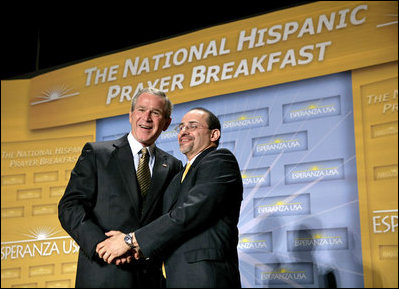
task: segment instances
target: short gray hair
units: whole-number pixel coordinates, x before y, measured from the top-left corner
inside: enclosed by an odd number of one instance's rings
[[[167,119],[171,117],[172,112],[173,108],[173,104],[164,92],[158,89],[151,87],[147,87],[139,90],[136,94],[132,99],[131,104],[131,112],[133,112],[135,108],[136,103],[139,96],[145,93],[156,95],[164,99],[165,101],[165,105],[164,109],[165,113],[165,116]]]

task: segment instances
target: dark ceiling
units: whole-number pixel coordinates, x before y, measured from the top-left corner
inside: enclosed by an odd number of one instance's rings
[[[119,6],[116,2],[109,6],[106,1],[102,1],[100,5],[96,2],[89,6],[86,1],[85,7],[75,6],[69,2],[58,4],[53,4],[47,1],[45,6],[35,5],[30,7],[20,2],[2,10],[2,61],[1,79],[26,78],[45,71],[93,57],[129,48],[202,29],[208,27],[312,2],[315,1],[268,1],[263,3],[259,1],[252,5],[248,2],[234,1],[218,2],[214,1],[209,3],[185,1],[184,4],[176,5],[159,1],[150,3],[144,6],[136,6],[134,2],[124,2]],[[124,3],[133,3],[128,6]]]

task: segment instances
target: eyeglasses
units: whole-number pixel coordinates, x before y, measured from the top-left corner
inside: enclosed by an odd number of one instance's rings
[[[186,131],[191,132],[197,129],[203,128],[204,129],[209,129],[208,127],[204,127],[202,126],[198,123],[194,122],[190,122],[186,125],[182,123],[175,127],[174,130],[178,133],[179,133],[185,129]]]

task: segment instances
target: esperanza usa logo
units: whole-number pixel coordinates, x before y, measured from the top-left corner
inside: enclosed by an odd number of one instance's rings
[[[281,134],[273,136],[269,136],[258,138],[253,139],[253,155],[258,156],[276,154],[284,152],[289,152],[306,150],[308,148],[307,131],[301,131],[293,133]]]
[[[298,196],[291,195],[279,196],[275,197],[259,198],[254,198],[254,217],[266,215],[269,217],[277,217],[299,215],[303,215],[310,214],[310,194],[306,193],[307,194],[296,195]]]
[[[328,228],[324,229],[309,229],[289,231],[287,233],[287,247],[288,251],[304,251],[325,250],[329,250],[348,249],[348,232],[347,228]]]
[[[310,262],[299,262],[297,263],[275,263],[259,264],[255,265],[255,281],[256,285],[280,285],[305,284],[314,284],[313,271],[313,264]]]
[[[314,162],[295,164],[285,165],[285,172],[286,184],[306,183],[306,182],[331,180],[342,179],[344,178],[344,164],[343,159],[338,159],[334,160],[330,160]]]
[[[6,260],[23,259],[28,257],[32,258],[37,257],[41,257],[64,254],[73,254],[79,252],[79,247],[73,239],[69,236],[54,236],[62,231],[49,227],[38,227],[24,234],[23,234],[31,239],[1,242],[1,261]]]
[[[249,128],[253,128],[265,126],[268,126],[269,122],[269,108],[263,108],[261,109],[253,110],[234,113],[230,114],[220,115],[219,118],[222,127],[222,131],[225,132]]]
[[[241,234],[239,238],[238,248],[241,252],[250,253],[259,253],[259,252],[263,253],[272,252],[272,233],[270,232],[264,232],[266,233],[245,234]]]
[[[340,115],[341,111],[340,96],[334,96],[330,97],[316,99],[300,102],[287,104],[283,105],[283,119],[284,123],[313,119],[331,116]]]
[[[253,187],[258,185],[259,186],[270,186],[270,170],[269,166],[264,168],[254,169],[250,169],[242,171],[241,172],[242,179],[244,187]]]

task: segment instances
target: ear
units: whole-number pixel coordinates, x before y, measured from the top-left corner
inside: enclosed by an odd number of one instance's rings
[[[213,142],[216,142],[218,139],[219,141],[219,139],[221,135],[221,133],[219,129],[213,129],[211,132],[211,136],[210,140]]]
[[[132,126],[133,120],[133,112],[131,111],[129,111],[129,122]]]
[[[170,125],[172,120],[170,117],[166,122],[164,126],[163,131],[166,131]]]

